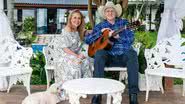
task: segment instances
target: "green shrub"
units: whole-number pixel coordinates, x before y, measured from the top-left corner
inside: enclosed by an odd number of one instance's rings
[[[45,60],[44,56],[42,52],[36,52],[34,56],[31,58],[31,62],[30,63],[33,70],[32,75],[31,84],[46,84],[46,76],[44,67],[45,65]]]
[[[92,30],[92,26],[91,26],[90,22],[89,22],[85,24],[85,29],[90,30]]]
[[[148,32],[142,31],[139,31],[135,32],[135,42],[134,40],[135,43],[139,42],[142,43],[142,47],[140,48],[151,48],[155,46],[157,38],[157,33],[155,32]]]
[[[33,31],[31,32],[35,31],[35,26],[34,21],[35,21],[33,17],[29,17],[25,18],[25,19],[23,23],[23,30],[22,31],[26,32],[29,31]]]
[[[42,79],[41,81],[40,76],[36,75],[33,75],[32,73],[31,80],[31,85],[41,85],[42,83]]]
[[[140,42],[138,43],[142,43],[141,47],[140,48],[140,52],[138,57],[139,65],[139,71],[140,73],[144,73],[144,71],[146,68],[147,67],[146,62],[144,55],[144,50],[147,48],[151,48],[155,46],[157,38],[157,33],[155,32],[150,32],[140,31],[136,31],[135,34],[135,39],[134,44]]]
[[[33,17],[29,17],[25,18],[25,19],[22,26],[22,30],[18,33],[16,38],[18,39],[16,40],[24,40],[24,44],[26,45],[30,45],[36,38],[36,35],[32,34],[35,32],[35,26],[34,21],[35,21]]]
[[[183,84],[183,80],[179,78],[174,78],[174,84],[176,85],[178,85],[181,84],[179,85]]]

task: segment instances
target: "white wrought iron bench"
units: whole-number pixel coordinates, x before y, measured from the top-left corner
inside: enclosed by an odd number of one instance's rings
[[[12,86],[12,85],[17,83],[17,81],[21,82],[22,81],[24,86],[25,86],[28,93],[29,95],[30,93],[30,81],[32,72],[32,68],[30,66],[30,59],[32,55],[33,51],[32,48],[30,48],[18,47],[20,48],[15,51],[14,51],[11,57],[11,60],[9,65],[7,66],[0,66],[0,77],[5,77],[8,82],[8,86],[7,93],[9,93],[10,89]]]
[[[169,68],[165,68],[163,61],[162,63],[162,58],[157,48],[151,48],[153,49],[149,49],[145,50],[145,55],[147,62],[147,69],[145,70],[146,82],[146,99],[144,100],[148,101],[148,98],[151,84],[152,80],[156,80],[156,83],[155,84],[160,88],[162,93],[164,93],[162,82],[162,77],[167,77],[182,78],[183,80],[183,89],[182,93],[184,94],[182,94],[184,97],[185,93],[185,70],[184,68],[182,69]]]
[[[164,93],[162,82],[162,77],[166,77],[179,78],[183,79],[183,87],[182,94],[184,97],[185,93],[185,69],[184,65],[185,61],[183,61],[185,57],[185,56],[183,53],[185,48],[181,46],[181,42],[182,44],[185,40],[179,37],[175,36],[170,38],[169,38],[158,44],[153,48],[151,49],[146,49],[145,52],[145,57],[147,61],[147,69],[145,70],[146,82],[146,99],[144,100],[148,101],[149,91],[151,90],[151,86],[155,83],[156,87],[160,88],[162,93]],[[181,67],[180,69],[175,67],[176,68],[166,68],[164,64],[165,63],[173,65],[177,65]],[[165,61],[164,59],[165,57]]]

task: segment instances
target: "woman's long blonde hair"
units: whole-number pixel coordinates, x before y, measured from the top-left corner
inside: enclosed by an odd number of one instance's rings
[[[70,20],[71,20],[73,14],[75,13],[79,13],[81,17],[81,23],[77,28],[77,30],[80,36],[80,38],[83,42],[84,37],[85,23],[83,14],[79,11],[81,10],[75,9],[71,11],[68,17],[67,24],[68,27],[72,29],[72,24]]]

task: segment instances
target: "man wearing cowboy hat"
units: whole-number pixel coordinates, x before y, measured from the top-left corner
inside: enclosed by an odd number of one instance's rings
[[[138,87],[138,71],[139,67],[138,62],[137,55],[136,51],[133,50],[132,45],[132,44],[134,40],[134,33],[130,29],[126,29],[122,31],[117,35],[112,36],[112,33],[122,27],[125,27],[128,23],[128,21],[124,19],[119,18],[120,15],[121,17],[122,11],[120,4],[114,5],[113,2],[108,1],[105,5],[106,6],[100,6],[98,9],[100,16],[104,18],[104,21],[103,21],[95,26],[91,33],[88,34],[85,38],[85,40],[87,44],[91,44],[97,40],[102,34],[103,31],[107,29],[110,31],[109,34],[110,39],[113,43],[112,47],[110,50],[106,50],[102,49],[103,50],[97,50],[97,51],[94,56],[94,77],[104,77],[104,67],[112,67],[110,66],[119,67],[127,67],[128,77],[128,84],[129,92],[130,104],[138,104],[137,99],[137,93],[139,92]],[[92,104],[101,104],[101,96],[99,95],[95,95],[92,100]]]

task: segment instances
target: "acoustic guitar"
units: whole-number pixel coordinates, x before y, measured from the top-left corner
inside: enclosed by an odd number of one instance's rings
[[[116,31],[113,32],[111,37],[110,38],[109,35],[110,30],[108,29],[104,30],[102,33],[102,34],[96,41],[89,45],[88,50],[88,55],[91,57],[93,57],[95,54],[97,50],[102,50],[100,49],[108,50],[112,48],[113,42],[112,43],[111,38],[112,38],[117,35],[118,35],[118,33],[126,29],[132,28],[131,29],[138,27],[139,25],[140,27],[140,22],[138,21],[134,21],[136,22],[133,22],[124,26],[125,27],[122,27]]]

